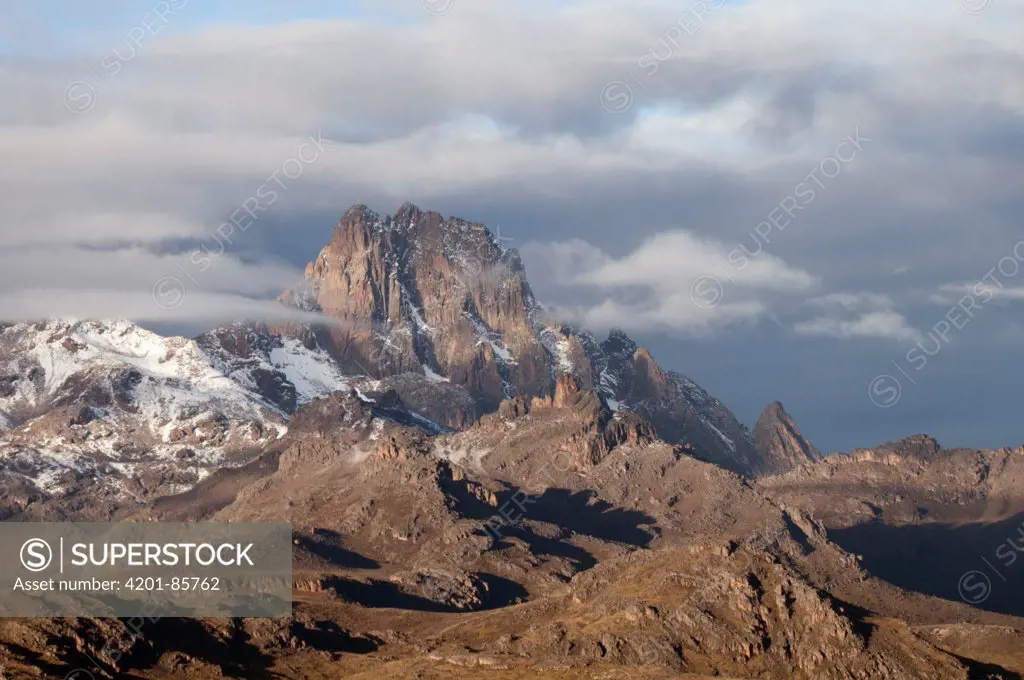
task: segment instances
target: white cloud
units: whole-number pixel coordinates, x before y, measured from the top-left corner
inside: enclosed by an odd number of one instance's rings
[[[580,273],[577,278],[578,282],[600,287],[645,286],[660,290],[674,290],[703,276],[735,282],[738,286],[780,291],[795,291],[806,290],[815,284],[815,278],[806,272],[789,267],[780,258],[767,254],[751,258],[745,267],[739,268],[729,263],[729,253],[736,248],[710,239],[703,239],[683,229],[660,233],[648,239],[634,251],[619,259],[609,258],[596,267]]]
[[[559,309],[584,325],[598,329],[619,325],[631,328],[701,334],[738,324],[756,321],[767,312],[766,294],[804,291],[816,285],[816,279],[806,272],[790,267],[779,258],[767,254],[750,260],[746,267],[739,269],[728,263],[728,254],[733,247],[680,230],[657,234],[626,255],[615,258],[584,241],[526,244],[523,254],[542,286],[561,288],[569,297],[582,295],[591,298],[590,304],[566,304]]]
[[[982,281],[974,283],[951,283],[943,284],[929,297],[929,301],[940,306],[956,305],[962,302],[967,305],[965,298],[971,298],[980,305],[986,304],[995,300],[1010,301],[1024,300],[1024,286],[1017,286],[1007,285],[1001,282],[993,283],[986,281]]]
[[[268,300],[247,298],[239,295],[189,290],[170,284],[159,291],[143,292],[127,292],[115,289],[25,289],[11,293],[0,293],[0,319],[36,320],[46,318],[103,319],[131,319],[139,322],[190,323],[198,322],[210,326],[221,324],[226,320],[241,321],[291,322],[300,321],[335,324],[340,322],[319,315],[299,311]]]
[[[607,330],[614,327],[624,327],[640,331],[656,331],[697,335],[705,335],[728,327],[753,324],[767,312],[767,306],[757,301],[721,302],[710,308],[698,306],[687,291],[647,299],[642,302],[623,302],[609,298],[592,307],[555,307],[556,311],[585,327],[597,330]]]
[[[271,262],[245,263],[227,254],[209,260],[209,267],[204,271],[193,265],[187,257],[160,255],[135,247],[104,249],[81,248],[57,242],[49,247],[35,246],[6,250],[5,264],[0,270],[0,320],[49,317],[98,318],[130,318],[137,321],[172,320],[202,321],[212,325],[228,320],[255,318],[258,312],[269,316],[281,316],[284,312],[272,299],[302,279],[302,273],[290,267]]]
[[[795,328],[800,334],[831,337],[839,339],[874,338],[918,342],[922,336],[920,332],[909,326],[904,316],[892,311],[877,311],[862,314],[853,319],[847,320],[829,317],[819,317],[810,321],[798,323]]]
[[[796,332],[803,335],[830,337],[843,340],[872,338],[916,342],[922,338],[921,333],[910,325],[903,315],[895,311],[893,299],[886,295],[868,292],[836,293],[811,299],[807,304],[825,313],[810,320],[798,322],[795,326]]]
[[[821,309],[830,310],[840,309],[853,311],[876,308],[892,308],[895,304],[890,296],[871,292],[859,292],[855,293],[845,292],[837,292],[810,299],[807,304]]]
[[[18,223],[16,228],[0,232],[0,247],[15,247],[28,248],[42,246],[58,247],[70,243],[100,245],[112,242],[125,241],[136,243],[151,243],[166,239],[194,238],[208,236],[208,228],[199,222],[187,220],[180,216],[161,214],[105,213],[97,212],[83,215],[69,211],[49,216],[38,222],[28,220]]]

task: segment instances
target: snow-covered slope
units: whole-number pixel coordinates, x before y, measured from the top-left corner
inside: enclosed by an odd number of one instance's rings
[[[300,406],[337,391],[348,391],[350,381],[342,372],[339,365],[310,338],[289,337],[240,323],[212,330],[195,340],[207,358],[218,371],[249,392],[286,414],[292,413]]]
[[[186,460],[190,465],[211,467],[244,460],[287,432],[287,418],[296,406],[349,386],[332,361],[295,341],[265,339],[265,350],[241,359],[231,355],[215,342],[216,336],[204,336],[205,343],[178,337],[163,337],[126,321],[63,321],[8,325],[0,328],[0,412],[5,431],[0,434],[0,468],[31,478],[43,490],[66,483],[69,471],[74,476],[96,474],[114,464],[116,471],[128,475],[137,465]],[[290,400],[277,399],[282,393],[290,395]]]
[[[24,422],[46,410],[63,407],[88,407],[94,416],[133,427],[133,434],[144,438],[146,433],[159,442],[174,442],[176,430],[196,431],[209,419],[221,419],[231,426],[248,421],[267,422],[270,410],[252,392],[217,369],[196,342],[182,338],[165,338],[126,321],[100,322],[53,321],[34,325],[22,324],[7,327],[0,338],[0,371],[8,388],[0,399],[0,407],[16,420]],[[277,437],[277,430],[267,434]]]

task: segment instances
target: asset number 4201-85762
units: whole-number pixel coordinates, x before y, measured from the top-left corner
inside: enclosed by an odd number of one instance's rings
[[[125,586],[127,590],[144,591],[220,591],[220,579],[216,577],[175,577],[171,579],[147,577],[135,577],[127,580]]]

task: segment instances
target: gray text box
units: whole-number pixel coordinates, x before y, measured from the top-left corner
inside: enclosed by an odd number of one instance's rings
[[[286,617],[291,615],[292,573],[292,537],[290,524],[200,523],[38,523],[0,522],[0,616],[15,617]]]

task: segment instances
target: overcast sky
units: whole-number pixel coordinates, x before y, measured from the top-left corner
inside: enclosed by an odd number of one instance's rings
[[[493,0],[298,1],[125,0],[0,2],[0,318],[55,315],[131,317],[150,326],[196,329],[225,318],[260,314],[325,243],[338,216],[353,202],[391,213],[405,201],[500,228],[505,245],[520,248],[537,295],[566,319],[601,332],[618,325],[650,347],[664,367],[684,372],[721,398],[750,426],[767,403],[780,399],[819,448],[843,451],[925,431],[949,447],[1023,444],[1024,323],[1024,124],[1024,0],[900,0],[879,6],[859,0],[498,2]]]

